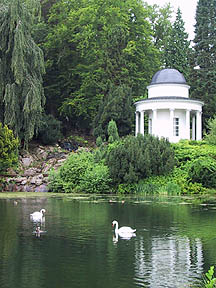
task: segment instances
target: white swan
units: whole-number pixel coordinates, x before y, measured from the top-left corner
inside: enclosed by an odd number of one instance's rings
[[[44,213],[47,211],[44,209],[39,210],[41,211],[37,211],[31,214],[30,213],[30,217],[33,221],[37,222],[38,221],[43,221],[44,219]]]
[[[131,227],[124,226],[120,228],[118,228],[118,223],[115,219],[112,223],[113,228],[115,225],[115,234],[120,236],[121,237],[126,239],[130,239],[132,237],[136,236],[135,231],[136,233],[136,229],[132,229]]]

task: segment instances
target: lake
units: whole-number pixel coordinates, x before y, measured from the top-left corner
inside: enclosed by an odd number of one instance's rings
[[[51,288],[85,288],[122,288],[137,287],[168,288],[197,287],[209,267],[215,264],[216,254],[215,246],[216,242],[216,205],[195,205],[186,203],[179,199],[173,198],[141,198],[127,199],[123,202],[101,198],[76,198],[68,197],[55,197],[19,198],[16,203],[13,199],[0,199],[0,288]],[[136,236],[129,239],[123,239],[115,234],[111,224],[113,220],[117,220],[120,226],[130,226],[137,229]],[[45,221],[39,225],[43,232],[38,235],[34,233],[37,224],[31,221],[29,216],[32,212],[46,208]]]

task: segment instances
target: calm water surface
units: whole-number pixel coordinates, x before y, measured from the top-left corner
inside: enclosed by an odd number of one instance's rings
[[[171,201],[127,201],[123,204],[120,202],[75,200],[71,198],[34,198],[19,200],[16,206],[13,200],[0,199],[0,288],[7,288],[77,288],[112,288],[146,287],[157,288],[171,288],[196,287],[209,267],[216,263],[216,206],[212,205],[206,206],[199,205],[195,206]],[[119,221],[120,226],[127,225],[137,229],[136,236],[128,240],[115,236],[111,224],[114,219]],[[42,208],[47,210],[45,221],[41,226],[41,230],[46,231],[38,237],[33,233],[36,225],[30,221],[29,214]]]

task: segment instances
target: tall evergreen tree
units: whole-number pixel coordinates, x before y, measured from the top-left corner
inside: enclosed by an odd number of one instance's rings
[[[190,41],[188,41],[188,35],[185,31],[185,27],[184,26],[185,24],[182,18],[182,16],[180,8],[178,8],[175,21],[172,28],[171,32],[168,38],[167,44],[165,50],[164,59],[165,63],[165,67],[169,68],[173,68],[176,69],[182,73],[185,77],[187,80],[189,77],[189,70],[190,62],[189,64],[190,49],[191,51],[190,45]]]
[[[196,16],[195,32],[194,45],[194,67],[198,68],[191,73],[192,86],[191,93],[192,97],[198,99],[203,100],[205,104],[203,110],[204,129],[206,126],[207,122],[216,112],[216,46],[216,0],[199,0],[197,5]]]
[[[9,126],[24,144],[26,149],[28,144],[38,129],[45,101],[42,84],[42,75],[45,71],[44,66],[43,54],[41,49],[35,43],[31,34],[31,30],[36,16],[40,11],[40,0],[3,0],[0,5],[0,89],[0,121]]]

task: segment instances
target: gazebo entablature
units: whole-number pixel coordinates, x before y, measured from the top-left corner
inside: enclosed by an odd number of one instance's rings
[[[139,133],[143,134],[146,133],[154,135],[160,137],[168,138],[170,142],[177,142],[181,139],[186,139],[201,140],[202,137],[201,132],[202,120],[201,122],[202,114],[202,108],[203,102],[186,98],[188,99],[173,99],[172,101],[170,96],[169,99],[164,99],[164,96],[163,99],[147,99],[136,102],[136,135]],[[143,123],[147,123],[147,128],[145,124]]]

